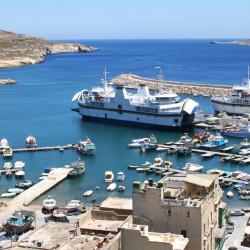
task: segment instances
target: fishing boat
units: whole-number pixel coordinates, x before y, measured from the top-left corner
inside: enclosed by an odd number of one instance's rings
[[[49,195],[46,199],[43,200],[43,208],[49,211],[53,210],[56,206],[56,200],[54,199]]]
[[[67,212],[70,212],[78,210],[82,207],[80,206],[82,205],[80,200],[70,200],[66,206],[66,208],[65,208]]]
[[[227,197],[231,199],[231,197],[232,199],[234,195],[233,192],[229,191],[227,193]]]
[[[191,163],[187,163],[186,162],[185,167],[181,168],[184,170],[190,172],[200,172],[202,171],[204,167],[200,165]]]
[[[13,165],[12,162],[5,162],[3,166],[3,169],[8,170],[8,169],[12,169]]]
[[[0,149],[4,149],[10,146],[9,145],[7,138],[6,140],[6,138],[2,138],[4,139],[1,139],[0,144]]]
[[[17,211],[8,219],[6,224],[4,225],[4,229],[7,235],[11,236],[15,235],[19,235],[24,233],[31,229],[32,228],[32,224],[35,218],[35,213],[31,211],[21,210],[22,211]]]
[[[9,193],[2,193],[0,196],[2,198],[11,198],[17,195],[15,194],[17,193],[11,193],[7,192]]]
[[[125,179],[125,174],[123,172],[119,171],[117,174],[116,182],[117,181],[124,181]]]
[[[184,133],[184,135],[182,135],[178,141],[173,144],[178,145],[184,145],[191,144],[192,140],[193,139],[189,137],[188,133]]]
[[[29,135],[26,139],[26,147],[29,148],[33,148],[37,147],[36,137],[35,139],[35,137],[30,135],[30,137]]]
[[[105,174],[104,181],[108,183],[113,181],[114,177],[114,175],[112,171],[106,171]]]
[[[9,188],[8,191],[10,193],[20,194],[21,193],[25,190],[24,189],[18,188]]]
[[[34,182],[33,182],[29,180],[25,180],[15,185],[16,188],[25,189],[26,189],[34,185]]]
[[[106,70],[105,72],[105,78],[103,81],[103,87],[94,87],[90,90],[82,90],[76,93],[72,99],[73,103],[76,101],[78,105],[77,110],[83,119],[91,119],[105,122],[122,123],[128,125],[168,128],[181,128],[193,125],[195,114],[198,108],[198,103],[189,98],[181,101],[179,96],[169,90],[162,90],[152,93],[145,84],[141,84],[132,90],[130,87],[119,84],[108,83],[106,80]]]
[[[11,147],[10,149],[9,145],[7,148],[6,146],[3,150],[3,157],[6,158],[11,158],[13,154],[13,151]]]
[[[190,148],[186,147],[181,147],[177,149],[177,155],[180,156],[184,156],[191,155],[192,151]]]
[[[14,169],[18,169],[22,170],[25,166],[25,163],[22,161],[16,161],[14,164]]]
[[[140,148],[142,143],[148,143],[150,142],[150,138],[144,137],[146,138],[134,139],[133,139],[131,143],[128,144],[128,147],[131,148]]]
[[[245,148],[246,147],[250,147],[250,141],[246,138],[244,139],[240,142],[240,146]]]
[[[85,140],[79,141],[77,148],[77,151],[85,155],[94,155],[96,150],[95,144],[88,138]]]
[[[225,130],[225,135],[228,136],[242,138],[250,138],[250,127],[248,126],[242,127],[239,126],[235,127],[229,128]]]
[[[25,172],[21,170],[20,170],[15,173],[15,177],[19,178],[23,178],[25,176]]]
[[[115,190],[117,185],[115,184],[117,183],[112,183],[108,185],[107,190],[108,191],[110,191],[111,192]]]
[[[145,142],[141,143],[141,151],[144,152],[148,151],[149,150],[156,149],[158,146],[156,137],[153,135],[150,136],[150,140],[149,142]]]
[[[163,159],[160,157],[156,157],[154,160],[154,164],[152,164],[158,167],[160,167],[163,163]]]
[[[92,195],[93,194],[93,190],[87,190],[89,191],[85,191],[83,194],[84,197],[88,197]]]
[[[216,150],[216,149],[225,147],[226,143],[228,143],[228,140],[224,138],[224,137],[219,134],[218,134],[214,136],[213,135],[212,139],[205,143],[201,144],[200,145],[201,148],[207,150]]]
[[[81,175],[85,172],[85,163],[79,159],[78,161],[71,163],[69,167],[73,169],[69,172],[68,176],[70,177],[73,177]]]
[[[120,192],[124,192],[126,188],[125,187],[124,185],[119,185],[118,188],[119,193]]]
[[[216,113],[222,112],[226,112],[226,113],[235,115],[235,114],[239,115],[243,115],[247,113],[249,113],[250,107],[250,76],[249,78],[250,71],[248,66],[248,75],[247,79],[244,80],[245,84],[246,85],[242,85],[234,86],[233,88],[233,92],[232,94],[228,96],[216,97],[212,97],[211,99],[214,109]]]
[[[221,176],[223,176],[224,173],[225,172],[219,169],[211,169],[206,172],[209,174],[215,174]]]

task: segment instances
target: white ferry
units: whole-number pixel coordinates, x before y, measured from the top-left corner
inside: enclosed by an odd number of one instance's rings
[[[215,97],[211,98],[212,103],[215,111],[217,113],[221,112],[225,112],[229,114],[243,115],[247,113],[250,113],[250,80],[249,75],[250,71],[248,66],[248,77],[245,81],[246,84],[241,86],[234,86],[232,95],[227,97]]]
[[[195,114],[198,108],[198,103],[190,99],[180,100],[179,96],[172,92],[162,90],[152,94],[146,85],[140,85],[137,89],[128,87],[121,85],[114,85],[112,82],[107,84],[106,77],[106,73],[103,82],[104,87],[94,87],[90,91],[85,89],[80,91],[75,94],[72,101],[78,101],[78,108],[76,109],[82,117],[84,119],[98,120],[116,122],[122,123],[126,125],[132,124],[133,125],[144,125],[152,127],[163,127],[161,128],[173,127],[180,128],[192,125],[194,120]]]

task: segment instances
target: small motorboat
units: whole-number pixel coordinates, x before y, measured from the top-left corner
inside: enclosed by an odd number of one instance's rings
[[[120,171],[120,172],[117,173],[117,176],[116,181],[124,181],[125,179],[125,174],[124,173]]]
[[[157,146],[156,151],[161,152],[166,152],[167,150],[167,148],[163,147],[158,147]]]
[[[88,138],[84,141],[80,141],[77,147],[77,151],[83,154],[88,155],[94,155],[94,154],[96,150],[95,144]]]
[[[108,185],[107,190],[108,191],[112,192],[113,191],[116,189],[116,183],[112,183]]]
[[[9,144],[7,139],[6,138],[2,138],[4,139],[1,139],[0,144],[0,149],[5,149],[3,148],[9,147]]]
[[[3,169],[7,170],[12,168],[13,166],[12,162],[5,162],[3,166]]]
[[[69,172],[68,176],[70,177],[73,177],[81,175],[85,172],[85,163],[79,159],[78,161],[71,163],[69,167],[73,169]]]
[[[84,198],[85,197],[88,197],[92,195],[93,194],[93,190],[89,190],[83,193]]]
[[[37,147],[36,137],[35,139],[35,137],[30,135],[30,137],[29,135],[26,139],[26,147],[28,148],[32,148]]]
[[[14,168],[17,169],[23,169],[25,165],[26,164],[22,161],[16,161],[14,164]]]
[[[66,208],[67,212],[71,212],[77,210],[81,208],[81,204],[82,205],[80,200],[70,200],[67,205]]]
[[[165,168],[171,168],[173,164],[171,161],[164,161],[164,164]]]
[[[158,167],[160,167],[163,163],[163,159],[159,157],[156,157],[154,160],[154,165]]]
[[[7,178],[12,178],[12,172],[9,170],[5,172],[6,179]]]
[[[48,198],[44,199],[43,202],[43,208],[49,211],[53,210],[56,206],[56,200],[54,199],[49,195]]]
[[[13,154],[13,151],[11,147],[10,149],[9,145],[7,148],[6,146],[3,150],[3,157],[6,158],[11,158]]]
[[[10,193],[20,194],[21,193],[25,190],[24,189],[18,188],[9,188],[8,191]]]
[[[130,148],[140,148],[141,147],[141,143],[139,142],[131,142],[133,143],[129,143],[128,146]]]
[[[250,141],[249,140],[245,138],[246,139],[244,139],[240,142],[240,146],[244,148],[247,147],[249,147],[250,145]]]
[[[25,189],[26,189],[32,186],[33,185],[35,184],[31,181],[29,180],[25,180],[15,185],[16,188]]]
[[[119,185],[118,188],[119,193],[120,192],[124,192],[125,190],[125,186],[123,185]]]
[[[113,181],[114,177],[114,175],[112,171],[106,171],[105,174],[104,181],[108,183]]]
[[[216,154],[212,152],[208,152],[201,155],[203,158],[209,158],[214,156]]]
[[[184,156],[191,155],[192,151],[190,148],[184,147],[180,147],[182,148],[178,148],[177,151],[177,155],[180,156]]]
[[[44,180],[48,177],[46,176],[43,176],[39,177],[39,180]]]
[[[19,178],[23,178],[25,176],[25,172],[21,170],[20,170],[15,173],[15,177]]]
[[[201,172],[204,167],[200,165],[191,163],[187,163],[186,162],[185,167],[182,168],[182,169],[187,171],[190,172]]]
[[[2,198],[11,198],[17,195],[15,194],[17,193],[11,193],[7,192],[9,193],[2,193],[0,196]]]
[[[227,197],[231,199],[231,197],[232,199],[234,195],[232,191],[228,191],[227,193]]]

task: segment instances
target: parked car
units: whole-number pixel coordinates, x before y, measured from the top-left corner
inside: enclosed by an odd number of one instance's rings
[[[229,247],[228,250],[238,250],[238,248],[236,247]]]
[[[234,226],[232,226],[228,225],[226,228],[226,230],[228,234],[232,234],[234,230]]]
[[[236,209],[231,211],[230,210],[230,215],[233,216],[244,216],[245,214],[242,210]]]

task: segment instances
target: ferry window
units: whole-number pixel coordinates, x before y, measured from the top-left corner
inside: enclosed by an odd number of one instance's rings
[[[137,117],[137,121],[140,121],[140,119],[141,118]]]
[[[177,118],[173,120],[175,121],[173,122],[178,123],[178,119]]]
[[[105,113],[105,118],[107,118],[107,113]]]
[[[169,208],[168,212],[168,216],[171,216],[171,210]]]
[[[187,211],[187,217],[190,217],[190,211]]]
[[[118,109],[122,109],[122,105],[118,105]]]

